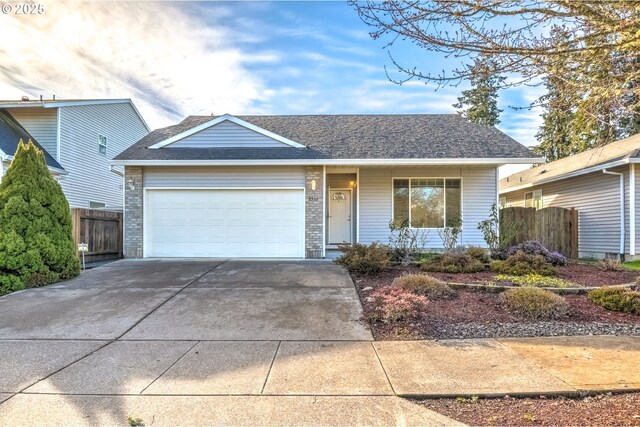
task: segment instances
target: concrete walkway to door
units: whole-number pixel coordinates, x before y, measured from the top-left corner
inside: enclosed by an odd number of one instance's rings
[[[455,340],[435,342],[373,342],[369,330],[359,321],[360,304],[348,274],[329,262],[259,262],[212,260],[207,261],[123,261],[89,271],[77,279],[61,284],[0,297],[0,425],[20,423],[26,425],[81,425],[126,424],[128,417],[141,418],[149,425],[289,425],[293,424],[316,425],[454,425],[458,423],[399,396],[435,396],[577,394],[579,390],[628,390],[640,388],[639,369],[640,337],[578,337],[574,338]]]

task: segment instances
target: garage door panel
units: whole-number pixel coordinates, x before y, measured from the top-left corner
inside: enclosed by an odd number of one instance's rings
[[[303,231],[304,199],[302,190],[222,190],[151,190],[147,192],[147,207],[145,230],[145,256],[157,257],[303,257]]]

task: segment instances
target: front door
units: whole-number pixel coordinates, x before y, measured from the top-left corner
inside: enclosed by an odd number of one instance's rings
[[[329,193],[329,244],[337,244],[345,242],[349,243],[353,242],[351,237],[352,231],[351,218],[352,204],[351,189],[332,189]]]

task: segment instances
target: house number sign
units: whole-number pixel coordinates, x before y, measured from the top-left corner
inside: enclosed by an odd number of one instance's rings
[[[319,196],[311,196],[306,199],[309,201],[318,201],[320,200]]]

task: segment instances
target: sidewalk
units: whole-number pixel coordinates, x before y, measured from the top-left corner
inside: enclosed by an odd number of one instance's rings
[[[277,425],[290,424],[313,425],[452,425],[457,423],[400,397],[491,396],[556,394],[575,395],[583,391],[621,391],[640,390],[640,337],[597,337],[548,338],[383,342],[357,341],[175,341],[121,340],[110,343],[92,340],[0,340],[0,382],[0,424],[49,425],[126,424],[127,417],[142,418],[147,425],[212,424]]]

